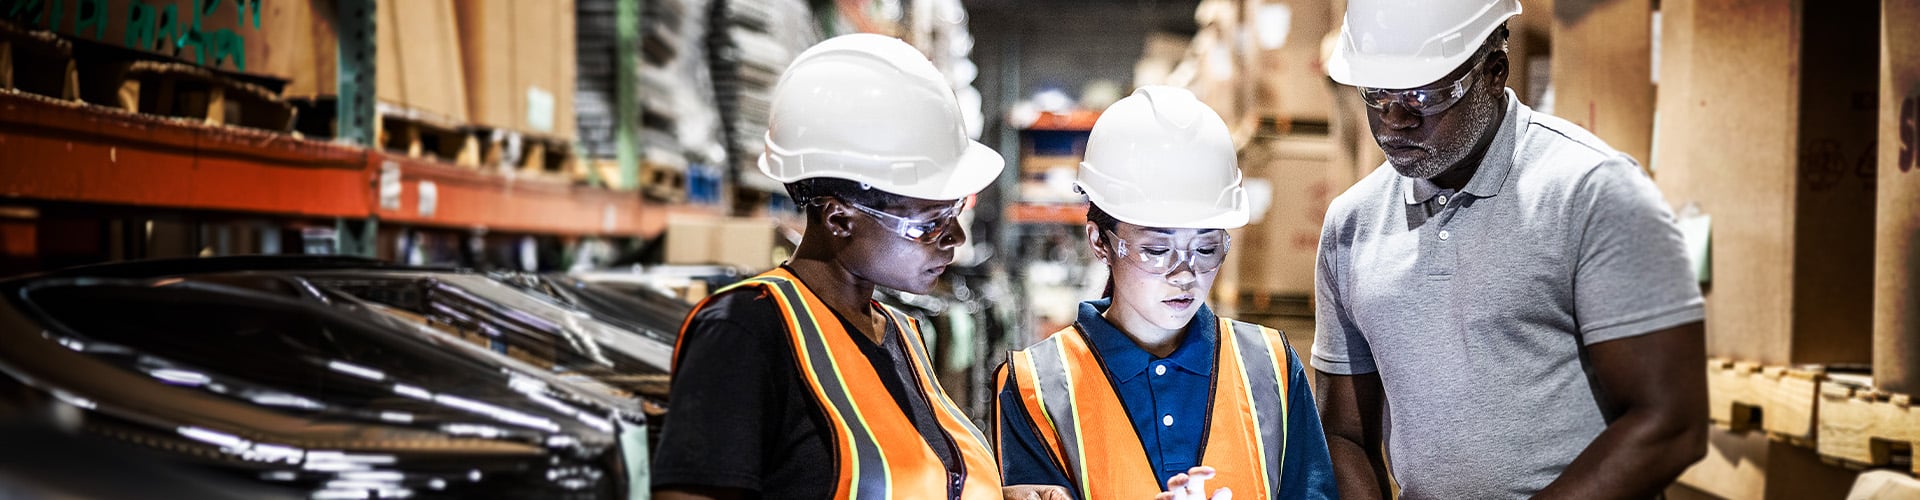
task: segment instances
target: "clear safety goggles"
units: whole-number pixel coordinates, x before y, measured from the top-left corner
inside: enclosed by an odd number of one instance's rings
[[[1110,230],[1105,233],[1113,240],[1116,260],[1129,262],[1139,270],[1156,275],[1167,275],[1184,266],[1196,274],[1204,274],[1218,269],[1223,263],[1230,246],[1231,238],[1224,232],[1203,237],[1193,242],[1189,248],[1179,249],[1156,242],[1136,245],[1128,242]]]
[[[1478,77],[1485,62],[1491,58],[1492,50],[1478,56],[1479,60],[1465,75],[1447,84],[1436,87],[1400,90],[1360,87],[1360,93],[1363,101],[1368,107],[1385,113],[1387,105],[1397,103],[1410,112],[1423,116],[1429,116],[1443,112],[1459,102],[1477,82]]]
[[[899,236],[903,238],[923,244],[932,244],[939,241],[948,234],[950,229],[959,227],[955,219],[961,214],[967,200],[962,199],[928,219],[917,219],[902,217],[849,201],[845,203],[864,213]]]

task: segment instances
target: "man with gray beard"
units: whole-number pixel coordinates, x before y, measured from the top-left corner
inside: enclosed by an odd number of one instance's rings
[[[1316,272],[1317,332],[1313,351],[1318,405],[1343,498],[1386,498],[1390,476],[1404,498],[1643,498],[1657,495],[1706,452],[1703,300],[1684,255],[1682,238],[1658,191],[1636,162],[1575,124],[1531,110],[1504,87],[1509,74],[1506,20],[1521,11],[1517,0],[1352,0],[1328,72],[1336,81],[1357,87],[1368,107],[1369,126],[1389,161],[1334,200],[1325,219]]]

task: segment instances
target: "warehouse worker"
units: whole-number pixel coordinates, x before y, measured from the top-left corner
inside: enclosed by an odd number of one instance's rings
[[[925,57],[897,38],[857,33],[823,41],[797,56],[776,86],[761,172],[781,182],[806,213],[807,226],[793,258],[783,266],[718,292],[697,305],[683,326],[675,353],[670,399],[672,406],[651,472],[656,498],[995,498],[1030,495],[1035,491],[1004,490],[987,441],[936,383],[916,320],[871,299],[876,285],[921,294],[929,292],[966,237],[956,220],[962,201],[993,182],[1005,165],[1000,154],[966,137],[953,91]]]
[[[1091,202],[1085,229],[1092,251],[1111,273],[1110,297],[1081,303],[1076,323],[1025,349],[1013,352],[999,375],[997,447],[1009,483],[1063,485],[1083,499],[1149,499],[1169,489],[1167,498],[1197,498],[1203,483],[1222,488],[1211,498],[1334,498],[1331,464],[1303,367],[1280,331],[1215,315],[1205,303],[1231,244],[1226,230],[1246,225],[1250,214],[1233,143],[1223,119],[1184,89],[1148,85],[1108,108],[1093,127],[1076,186]]]
[[[1684,254],[1682,236],[1655,186],[1636,162],[1572,123],[1533,111],[1504,87],[1509,75],[1506,20],[1522,10],[1517,0],[1352,0],[1327,71],[1335,81],[1357,87],[1368,106],[1369,125],[1388,161],[1333,201],[1325,219],[1316,268],[1317,332],[1312,354],[1321,411],[1345,499],[1386,498],[1390,474],[1404,498],[1641,498],[1655,496],[1705,453],[1707,412],[1704,374],[1703,301]]]

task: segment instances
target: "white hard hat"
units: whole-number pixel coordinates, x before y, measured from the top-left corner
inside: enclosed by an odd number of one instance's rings
[[[889,193],[929,200],[954,200],[975,194],[994,181],[1006,164],[1004,158],[988,147],[968,138],[956,97],[946,81],[925,56],[899,39],[873,34],[851,34],[828,39],[802,52],[787,68],[774,91],[765,148],[757,163],[763,173],[782,183],[822,177],[852,180]]]
[[[1339,83],[1361,87],[1392,89],[1416,88],[1435,82],[1466,62],[1495,30],[1509,18],[1520,13],[1522,8],[1518,0],[1350,0],[1335,50],[1326,65],[1329,76]]]
[[[1186,89],[1164,86],[1143,86],[1107,109],[1096,122],[1087,143],[1076,186],[1098,208],[1122,222],[1149,227],[1174,228],[1229,229],[1244,226],[1249,218],[1249,202],[1241,181],[1234,144],[1223,119]]]

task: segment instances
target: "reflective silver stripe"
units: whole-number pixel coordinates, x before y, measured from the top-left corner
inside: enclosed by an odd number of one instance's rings
[[[1090,486],[1086,481],[1083,458],[1080,450],[1072,390],[1071,374],[1067,371],[1064,356],[1064,343],[1056,335],[1026,350],[1035,366],[1034,375],[1038,385],[1037,391],[1062,447],[1062,453],[1068,462],[1066,472],[1084,494]]]
[[[802,294],[791,280],[775,277],[757,278],[783,295],[790,306],[786,308],[799,326],[810,366],[818,378],[817,383],[828,400],[850,431],[855,458],[856,469],[852,474],[851,498],[885,499],[890,497],[890,478],[878,445],[862,420],[861,414],[853,403],[839,372],[833,362],[824,338]],[[838,318],[827,318],[834,322]]]
[[[901,319],[907,317],[905,313],[883,304],[884,309],[902,332],[903,339],[912,339],[907,344],[919,366],[918,373],[928,381],[935,389],[936,394],[929,395],[935,405],[941,408],[946,414],[966,427],[979,445],[986,449],[991,449],[985,437],[957,407],[944,391],[934,371],[934,366],[928,356],[917,328],[911,328],[911,321]]]
[[[1287,395],[1279,383],[1273,355],[1273,350],[1260,326],[1232,320],[1232,333],[1248,383],[1254,409],[1255,422],[1262,440],[1260,450],[1268,467],[1268,490],[1271,495],[1279,495],[1282,476],[1288,419],[1284,401]]]

